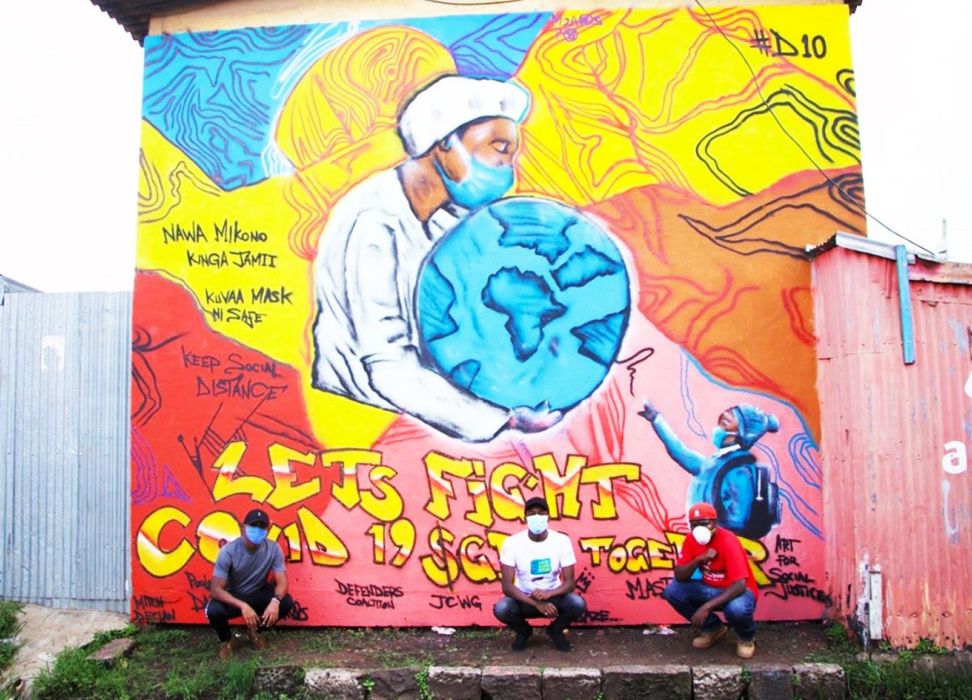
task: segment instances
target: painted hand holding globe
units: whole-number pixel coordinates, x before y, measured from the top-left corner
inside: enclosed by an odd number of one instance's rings
[[[527,433],[540,432],[549,428],[558,423],[563,418],[563,412],[556,410],[550,410],[549,402],[544,402],[540,407],[535,409],[527,406],[516,407],[511,410],[508,428]]]

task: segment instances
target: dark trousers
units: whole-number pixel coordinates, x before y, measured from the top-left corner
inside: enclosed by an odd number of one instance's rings
[[[519,632],[529,628],[526,618],[533,618],[544,617],[533,604],[522,603],[508,596],[504,597],[494,605],[493,611],[496,619],[505,624],[515,631]],[[582,597],[573,593],[569,593],[553,597],[545,601],[554,604],[558,612],[558,616],[550,623],[549,630],[563,631],[574,621],[584,615],[586,611],[586,603]]]
[[[221,642],[228,642],[231,638],[229,620],[242,616],[241,608],[211,599],[206,606],[206,615],[210,624],[215,630]],[[245,595],[234,594],[236,598],[246,603],[252,607],[258,616],[261,616],[274,596],[275,585],[267,584],[262,588],[252,593]],[[279,605],[279,619],[285,619],[295,603],[289,594],[284,596]]]
[[[710,600],[723,593],[725,589],[708,586],[699,581],[680,582],[673,580],[663,592],[663,598],[681,615],[689,622],[698,609]],[[757,627],[753,619],[756,603],[754,593],[747,588],[743,594],[725,604],[721,609],[726,618],[727,623],[733,628],[740,640],[749,641],[753,639]],[[718,617],[711,612],[701,628],[705,632],[710,632],[721,624]]]

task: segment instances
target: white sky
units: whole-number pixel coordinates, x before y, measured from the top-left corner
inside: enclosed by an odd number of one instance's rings
[[[0,3],[0,25],[6,30],[0,46],[0,63],[4,68],[0,132],[6,135],[0,154],[0,176],[4,221],[0,228],[0,273],[45,291],[127,290],[132,288],[136,215],[142,51],[135,40],[87,0],[38,0]],[[937,252],[942,246],[942,219],[947,219],[949,259],[972,263],[972,130],[967,127],[972,104],[969,94],[969,28],[972,13],[966,0],[938,0],[928,4],[910,0],[866,0],[851,19],[867,210],[897,231]],[[869,234],[882,240],[901,242],[869,220]]]

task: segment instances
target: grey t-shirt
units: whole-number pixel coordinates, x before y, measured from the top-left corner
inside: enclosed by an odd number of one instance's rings
[[[285,571],[285,566],[281,549],[275,541],[265,540],[252,552],[247,549],[242,536],[220,548],[214,570],[214,577],[226,579],[226,590],[233,595],[247,595],[255,592],[265,585],[271,570],[277,573]]]

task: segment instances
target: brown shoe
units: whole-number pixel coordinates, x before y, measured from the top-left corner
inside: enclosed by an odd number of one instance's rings
[[[218,651],[218,658],[222,660],[226,660],[232,656],[234,646],[232,640],[226,642],[220,643]]]
[[[247,634],[251,643],[256,650],[261,651],[266,648],[266,640],[260,637],[258,632],[248,627],[247,630]]]
[[[727,626],[721,625],[710,632],[704,632],[694,639],[692,643],[694,648],[699,649],[706,649],[715,645],[727,632]]]
[[[755,652],[755,642],[752,640],[747,641],[739,640],[737,642],[736,653],[738,657],[745,659],[749,659],[753,657]]]

